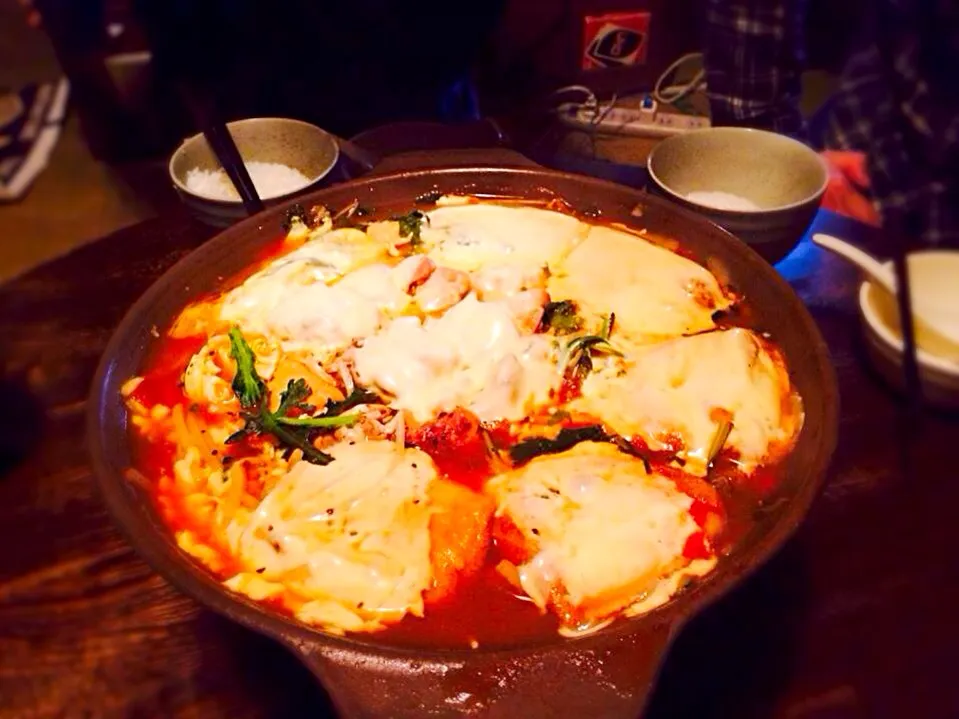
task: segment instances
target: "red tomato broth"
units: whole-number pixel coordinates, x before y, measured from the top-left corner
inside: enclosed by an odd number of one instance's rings
[[[530,558],[532,549],[510,519],[512,530],[497,517],[492,523],[489,536],[477,538],[486,543],[485,563],[457,576],[454,590],[435,600],[428,593],[424,618],[410,616],[374,634],[358,634],[358,638],[408,646],[507,646],[527,641],[555,637],[560,623],[555,613],[541,611],[495,568],[502,559],[518,564]],[[683,446],[667,440],[664,450],[653,451],[639,438],[630,442],[648,458],[654,470],[674,480],[679,489],[695,499],[689,511],[700,529],[688,538],[683,554],[687,559],[708,558],[726,552],[751,525],[756,504],[779,483],[775,467],[762,467],[747,476],[739,470],[731,453],[720,453],[709,481],[687,474],[668,462]],[[459,409],[414,429],[409,441],[430,455],[442,476],[476,492],[495,473],[484,431],[497,449],[505,449],[516,436],[507,422],[484,426],[469,412]],[[198,540],[217,552],[225,570],[212,573],[224,580],[241,569],[209,529],[196,521],[171,483],[175,447],[168,442],[152,442],[133,430],[134,464],[156,482],[156,502],[166,523],[175,530],[190,529]],[[144,380],[132,396],[145,405],[162,404],[169,406],[184,402],[181,378],[189,359],[206,342],[206,337],[172,338],[165,336],[153,345],[144,365]],[[233,288],[271,261],[301,246],[281,237],[264,244],[248,267],[224,282],[224,288]],[[720,328],[743,326],[751,315],[748,308],[739,303],[718,316]],[[290,617],[296,605],[306,601],[286,591],[282,596],[261,601],[265,606]],[[579,382],[565,380],[556,398],[557,410],[579,394]],[[230,448],[228,456],[241,457],[257,451],[240,443]],[[579,610],[564,606],[560,595],[553,600],[556,610],[573,618]],[[697,259],[678,244],[670,250],[690,259]],[[211,419],[202,407],[194,408],[205,422]],[[564,421],[558,425],[576,427],[589,422]]]
[[[533,554],[517,527],[511,533],[497,517],[491,537],[481,540],[488,543],[486,563],[456,578],[455,590],[438,601],[428,601],[425,618],[409,616],[374,635],[378,640],[408,646],[501,646],[555,636],[560,623],[554,611],[542,612],[494,568],[501,558],[519,565]],[[689,513],[702,529],[689,537],[682,552],[687,559],[709,558],[728,546],[746,527],[758,497],[749,481],[755,476],[738,470],[735,454],[725,449],[716,462],[715,477],[709,482],[668,463],[681,446],[667,441],[667,448],[656,453],[641,440],[632,440],[633,447],[648,454],[652,470],[675,481],[678,489],[695,499]],[[482,432],[488,432],[496,446],[514,437],[508,425],[500,423],[484,427],[473,414],[460,408],[414,430],[411,440],[431,455],[442,476],[474,491],[495,473]],[[214,550],[224,569],[213,573],[223,580],[241,569],[212,532],[192,515],[170,483],[175,448],[168,442],[151,442],[134,431],[136,465],[167,477],[166,483],[158,483],[156,501],[166,522],[175,530],[190,529],[198,540]],[[185,403],[180,377],[194,347],[199,350],[202,338],[166,339],[149,359],[146,376],[155,395]],[[264,602],[275,610],[292,617],[292,606],[304,600],[285,595]],[[555,611],[571,620],[581,616],[580,609],[566,606],[558,595],[551,602]],[[228,454],[237,458],[257,453],[257,448],[242,442],[232,446]],[[719,533],[706,531],[709,517],[720,517],[723,530]],[[585,420],[569,417],[556,424],[557,428],[582,426]],[[762,487],[777,478],[774,470],[761,467]],[[189,408],[205,419],[203,408]]]
[[[446,601],[427,607],[423,618],[409,616],[373,636],[377,639],[397,645],[431,647],[469,647],[472,641],[482,646],[506,646],[528,641],[555,637],[559,626],[559,620],[551,613],[544,613],[529,599],[525,597],[493,566],[487,564],[475,575],[462,582],[455,593]]]
[[[162,405],[170,408],[185,400],[181,378],[186,367],[193,355],[201,349],[208,339],[204,336],[192,336],[194,337],[176,338],[166,337],[165,341],[154,345],[153,350],[148,356],[143,369],[142,380],[131,394],[132,398],[149,408],[155,405]]]
[[[452,412],[442,413],[435,420],[425,423],[412,433],[411,443],[430,455],[439,472],[449,479],[477,491],[482,489],[483,485],[494,473],[490,452],[483,434],[484,430],[476,416],[462,408],[456,408]]]

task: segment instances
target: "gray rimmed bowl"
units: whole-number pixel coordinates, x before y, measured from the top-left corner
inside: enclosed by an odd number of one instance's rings
[[[315,189],[321,181],[335,166],[339,157],[339,148],[335,138],[314,124],[287,118],[251,118],[227,123],[227,127],[244,162],[253,161],[279,163],[299,171],[310,180],[293,191],[272,196],[264,192],[261,197],[267,207],[281,204],[293,197]],[[169,176],[180,198],[193,214],[204,223],[218,227],[226,227],[246,217],[246,212],[240,200],[225,200],[204,196],[187,188],[187,175],[191,169],[216,170],[222,167],[202,133],[186,139],[173,154],[169,163]]]
[[[779,261],[793,249],[805,233],[819,208],[828,181],[828,169],[821,157],[812,149],[800,142],[776,133],[744,128],[711,128],[674,136],[658,144],[648,156],[648,170],[653,191],[719,224],[750,246],[771,263]],[[690,193],[725,193],[750,202],[756,209],[732,209],[713,202],[706,203],[701,195],[690,199]]]

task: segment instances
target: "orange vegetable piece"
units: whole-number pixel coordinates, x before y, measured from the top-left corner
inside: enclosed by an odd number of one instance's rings
[[[507,516],[498,516],[493,519],[492,528],[492,535],[496,550],[502,558],[518,566],[523,564],[527,561],[536,553],[536,549],[532,547],[526,537],[512,519]]]
[[[453,481],[437,479],[430,486],[429,493],[430,501],[435,510],[430,520],[430,558],[433,579],[432,586],[424,593],[424,601],[428,604],[436,604],[452,596],[460,584],[477,573],[484,565],[490,545],[490,526],[495,506],[490,498]]]
[[[439,471],[449,479],[475,490],[481,489],[485,481],[493,474],[490,455],[477,417],[465,408],[457,407],[453,411],[441,413],[436,419],[424,424],[413,433],[411,439],[414,444],[431,456]]]

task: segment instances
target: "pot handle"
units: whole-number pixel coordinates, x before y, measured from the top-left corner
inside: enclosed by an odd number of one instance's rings
[[[634,719],[641,714],[651,694],[664,657],[675,634],[675,625],[668,621],[653,623],[638,621],[635,627],[537,648],[496,653],[465,654],[447,661],[328,642],[288,643],[305,664],[313,671],[333,700],[341,719],[412,718],[427,716],[443,719],[480,715],[492,719],[579,719],[586,717],[601,719]]]

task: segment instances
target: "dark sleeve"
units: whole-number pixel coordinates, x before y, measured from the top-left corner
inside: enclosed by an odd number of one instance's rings
[[[745,126],[771,130],[794,136],[804,137],[804,124],[799,105],[804,57],[802,32],[807,4],[806,0],[707,0],[703,34],[707,83],[713,124]]]

